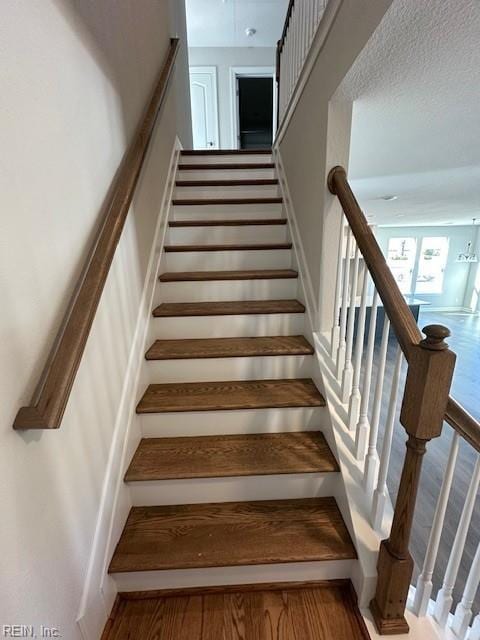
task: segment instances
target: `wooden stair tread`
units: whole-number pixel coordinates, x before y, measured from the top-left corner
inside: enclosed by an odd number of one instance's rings
[[[273,149],[269,148],[270,149],[231,149],[197,150],[181,150],[181,156],[199,156],[232,155],[271,155]]]
[[[176,187],[200,187],[245,186],[271,186],[278,185],[278,179],[234,179],[212,180],[207,179],[203,180],[176,180]]]
[[[155,438],[142,439],[125,476],[126,482],[177,479],[225,477],[259,475],[338,472],[338,465],[322,432],[304,432],[228,435],[189,437]]]
[[[154,384],[149,385],[137,407],[137,413],[183,412],[248,409],[303,407],[324,407],[326,402],[311,379],[272,379],[265,380],[198,382]]]
[[[303,355],[310,355],[314,352],[313,348],[302,335],[296,336],[243,337],[221,338],[156,340],[146,353],[146,360],[190,359],[203,358],[220,358],[239,357]]]
[[[356,558],[355,549],[334,498],[310,498],[303,499],[144,507],[135,507],[131,509],[127,522],[110,564],[109,573],[216,567],[352,559]]]
[[[203,281],[243,280],[280,279],[293,279],[298,277],[298,272],[291,269],[256,269],[258,270],[206,271],[180,272],[165,272],[158,277],[161,282]]]
[[[283,243],[265,243],[245,244],[241,243],[235,244],[224,244],[180,245],[165,245],[164,250],[166,252],[172,253],[185,252],[205,252],[212,251],[216,252],[227,251],[272,250],[288,250],[292,248],[292,243],[288,242]]]
[[[226,226],[270,226],[287,225],[287,218],[274,218],[258,219],[250,218],[246,219],[200,220],[187,220],[169,221],[169,227],[174,228],[203,227]]]
[[[239,205],[262,204],[281,204],[283,201],[281,197],[265,197],[261,198],[222,198],[206,199],[208,198],[200,199],[173,199],[171,203],[175,206],[204,205]]]
[[[305,306],[297,300],[254,300],[252,301],[230,301],[167,303],[163,303],[154,309],[153,313],[154,317],[200,316],[236,315],[272,314],[295,313],[305,313]]]
[[[196,170],[194,171],[211,170],[244,170],[267,169],[274,169],[275,167],[274,163],[216,163],[212,164],[206,163],[189,164],[185,163],[180,163],[178,169],[181,171]]]

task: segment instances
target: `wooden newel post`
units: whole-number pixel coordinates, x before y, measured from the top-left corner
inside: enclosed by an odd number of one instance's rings
[[[381,543],[377,566],[378,578],[375,596],[370,606],[379,634],[399,634],[408,632],[409,628],[404,615],[413,569],[413,560],[409,552],[409,543],[423,458],[427,442],[441,434],[456,358],[444,341],[450,334],[448,329],[440,325],[429,325],[422,330],[427,337],[414,347],[408,357],[409,364],[400,418],[401,422],[408,434],[407,447],[390,536]]]

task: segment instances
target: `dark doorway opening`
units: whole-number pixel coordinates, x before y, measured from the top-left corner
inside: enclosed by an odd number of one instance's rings
[[[273,139],[273,77],[238,77],[239,123],[239,144],[241,149],[271,148]]]

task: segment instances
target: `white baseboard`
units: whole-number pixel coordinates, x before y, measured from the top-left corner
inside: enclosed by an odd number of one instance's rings
[[[308,321],[310,325],[311,331],[315,331],[317,326],[318,312],[317,296],[315,295],[311,277],[308,269],[305,252],[300,234],[296,215],[288,184],[280,150],[278,147],[274,150],[273,159],[275,164],[281,192],[288,221],[296,264],[299,274],[299,283],[304,296],[304,300]]]
[[[164,243],[181,146],[180,142],[177,138],[172,149],[167,179],[154,235],[134,334],[133,338],[106,469],[92,547],[77,620],[78,626],[84,640],[96,640],[100,637],[114,602],[117,593],[115,583],[108,576],[108,564],[132,503],[128,487],[123,482],[123,477],[132,452],[140,439],[139,422],[135,413],[135,408],[139,390],[153,299]]]

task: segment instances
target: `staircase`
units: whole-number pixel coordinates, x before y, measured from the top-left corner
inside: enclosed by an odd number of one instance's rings
[[[184,151],[181,155],[152,320],[144,373],[149,383],[136,408],[142,422],[143,437],[125,475],[134,503],[108,569],[121,591],[349,577],[357,554],[332,492],[340,469],[321,428],[325,421],[325,402],[314,380],[314,351],[308,334],[288,226],[270,152],[202,152]]]

